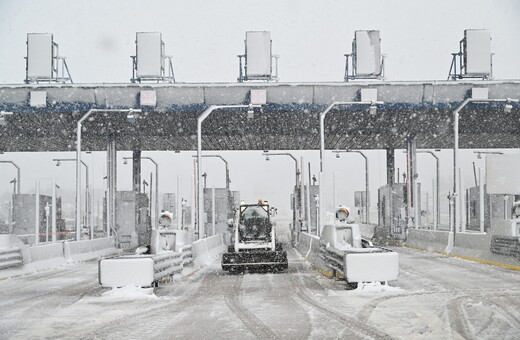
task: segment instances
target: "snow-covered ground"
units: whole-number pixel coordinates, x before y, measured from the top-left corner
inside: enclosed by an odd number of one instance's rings
[[[401,259],[401,275],[399,280],[386,287],[378,284],[368,284],[355,290],[346,290],[344,282],[329,280],[314,270],[293,249],[289,250],[290,269],[285,273],[247,273],[243,275],[231,275],[221,270],[218,262],[191,275],[160,286],[153,294],[130,287],[117,291],[100,288],[97,279],[97,263],[91,262],[68,265],[41,273],[0,281],[0,338],[13,339],[48,338],[117,339],[182,338],[208,339],[299,338],[325,339],[334,338],[460,339],[464,338],[493,339],[518,339],[520,332],[520,273],[514,271],[399,247]]]

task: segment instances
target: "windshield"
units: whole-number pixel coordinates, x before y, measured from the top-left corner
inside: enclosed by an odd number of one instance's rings
[[[241,214],[240,225],[240,230],[241,238],[247,240],[270,240],[271,225],[268,217],[268,213],[263,207],[259,206],[250,206],[245,208]]]

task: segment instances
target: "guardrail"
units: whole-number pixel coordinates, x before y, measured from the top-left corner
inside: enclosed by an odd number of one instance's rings
[[[192,244],[188,244],[190,245],[185,245],[180,247],[180,248],[182,255],[183,261],[183,265],[185,265],[193,263],[194,259],[193,258]]]
[[[492,253],[509,256],[514,256],[520,258],[520,242],[518,237],[507,236],[493,235],[491,240],[491,244],[490,249]]]
[[[3,269],[22,266],[23,264],[23,257],[21,249],[18,247],[14,247],[12,248],[4,249],[0,250],[0,270]]]
[[[182,252],[171,252],[173,253],[160,254],[152,256],[153,262],[154,275],[153,277],[156,282],[162,279],[173,275],[182,271],[184,266],[183,267],[183,263]]]
[[[325,261],[326,265],[332,272],[332,277],[337,277],[337,273],[340,273],[343,278],[345,275],[345,266],[346,256],[345,252],[340,251],[330,247],[320,246],[320,252],[321,252],[319,256]]]
[[[331,247],[324,246],[323,242],[320,248],[321,256],[326,265],[332,272],[332,276],[342,278],[349,284],[364,282],[381,282],[398,280],[399,272],[399,254],[391,250],[380,247],[358,248],[354,248],[350,250],[342,250]]]
[[[104,287],[122,287],[128,285],[133,285],[143,287],[151,287],[156,285],[161,281],[166,281],[176,274],[181,273],[188,265],[193,264],[189,270],[195,271],[200,267],[206,264],[216,254],[222,251],[224,246],[222,235],[219,234],[206,239],[202,239],[190,244],[186,244],[178,247],[178,251],[165,252],[151,255],[129,255],[99,260],[99,282]]]

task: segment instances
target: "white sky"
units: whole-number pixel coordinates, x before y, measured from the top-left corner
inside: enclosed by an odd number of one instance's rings
[[[135,54],[135,31],[162,31],[167,54],[172,55],[177,80],[181,82],[235,82],[238,71],[237,55],[244,52],[243,40],[247,30],[267,30],[272,32],[273,52],[280,55],[280,81],[342,81],[345,62],[343,54],[350,52],[354,29],[380,29],[383,53],[387,55],[386,72],[387,80],[446,80],[451,60],[450,53],[458,51],[458,44],[465,28],[486,28],[492,31],[493,68],[496,79],[520,79],[519,45],[520,19],[520,0],[461,0],[313,1],[309,0],[271,1],[224,0],[220,1],[158,1],[48,0],[44,1],[0,0],[0,84],[21,84],[25,76],[26,34],[33,32],[49,32],[60,45],[60,54],[66,56],[73,78],[78,83],[128,82],[131,76],[131,55]],[[283,210],[288,208],[288,193],[293,182],[293,165],[290,159],[273,159],[267,164],[259,152],[225,152],[230,164],[233,190],[241,190],[247,200],[268,199]],[[14,159],[23,167],[22,192],[33,192],[35,178],[58,177],[64,189],[74,189],[73,165],[56,168],[50,160],[57,154],[25,154],[0,155],[0,159]],[[156,157],[161,164],[161,187],[164,192],[174,191],[177,173],[183,177],[183,196],[189,196],[189,181],[192,171],[191,154],[147,153]],[[343,189],[338,195],[343,203],[350,204],[354,190],[364,190],[363,160],[351,154],[341,158],[336,170],[353,169],[339,181]],[[377,188],[386,182],[385,158],[382,152],[370,151],[372,206],[376,204]],[[223,185],[224,172],[219,160],[206,160],[204,167],[211,174],[208,178],[208,185]],[[451,153],[446,150],[441,155],[443,170],[442,190],[447,192],[451,185]],[[433,163],[421,157],[418,169],[427,189],[431,186]],[[94,186],[101,189],[104,154],[94,154]],[[9,182],[15,173],[4,164],[0,169],[0,193],[12,190]],[[130,190],[130,171],[120,163],[119,189]],[[468,152],[463,160],[467,175],[466,184],[471,186],[473,153]],[[318,152],[293,152],[312,162],[313,173],[317,174]],[[404,157],[398,156],[396,167],[404,168]],[[143,174],[148,174],[153,169],[143,162]],[[331,155],[331,165],[336,163]]]

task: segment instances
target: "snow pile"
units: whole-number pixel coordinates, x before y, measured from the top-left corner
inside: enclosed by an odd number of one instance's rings
[[[403,291],[401,288],[397,287],[390,286],[386,284],[382,284],[381,282],[359,282],[357,287],[355,291],[357,292],[370,293],[392,292],[399,292]]]
[[[107,299],[114,300],[127,300],[144,299],[148,299],[153,300],[158,298],[154,293],[154,288],[142,288],[138,286],[132,285],[128,285],[120,288],[114,287],[113,286],[112,290],[106,292],[102,294],[102,297]]]

